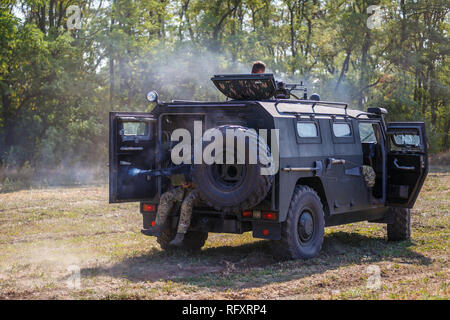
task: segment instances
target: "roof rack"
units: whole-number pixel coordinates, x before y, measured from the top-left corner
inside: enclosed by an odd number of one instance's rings
[[[279,111],[277,107],[279,103],[301,104],[312,104],[312,110],[313,114],[315,112],[314,107],[318,104],[323,105],[326,107],[338,107],[345,110],[345,115],[347,115],[347,111],[348,105],[347,103],[339,102],[322,101],[312,100],[297,100],[281,99],[277,99],[276,104],[275,102],[275,107],[279,113],[283,113]]]
[[[203,103],[206,101],[202,101],[188,100],[171,100],[171,103]]]

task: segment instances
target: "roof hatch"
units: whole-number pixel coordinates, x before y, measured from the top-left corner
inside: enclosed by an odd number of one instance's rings
[[[234,100],[266,100],[271,98],[274,96],[276,89],[276,83],[273,74],[238,74],[234,75],[216,75],[211,79],[217,88],[227,97]]]

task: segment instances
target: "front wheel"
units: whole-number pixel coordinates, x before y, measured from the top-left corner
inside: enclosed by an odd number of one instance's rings
[[[306,186],[298,186],[295,190],[288,213],[287,219],[282,225],[281,236],[281,240],[274,242],[277,251],[283,258],[296,259],[308,259],[317,256],[321,249],[323,241],[325,224],[323,207],[320,199],[316,192],[311,188]]]
[[[404,208],[395,208],[391,207],[389,209],[392,216],[392,223],[387,223],[387,229],[388,241],[401,241],[410,239],[411,229],[411,218],[410,209]]]

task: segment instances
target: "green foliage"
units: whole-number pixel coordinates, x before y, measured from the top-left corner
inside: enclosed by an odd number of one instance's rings
[[[305,80],[311,92],[318,92],[323,98],[350,102],[355,109],[381,105],[389,110],[389,120],[421,120],[427,123],[431,152],[449,150],[450,113],[448,20],[449,4],[443,0],[322,1],[292,0],[142,0],[79,1],[61,0],[25,0],[21,1],[2,1],[0,9],[0,163],[9,167],[28,165],[36,169],[107,162],[108,111],[113,110],[147,110],[151,108],[144,98],[147,91],[156,89],[163,100],[178,99],[214,100],[224,99],[208,80],[216,73],[249,73],[253,61],[262,59],[277,78],[294,81]],[[70,5],[81,6],[82,26],[80,30],[68,30],[66,8]],[[376,30],[367,28],[368,6],[380,4],[383,14],[382,26]]]

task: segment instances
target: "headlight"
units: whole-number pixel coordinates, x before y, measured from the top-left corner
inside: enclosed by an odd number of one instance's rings
[[[148,92],[146,97],[149,102],[156,102],[157,104],[158,100],[158,95],[156,91],[151,91],[149,92]]]

